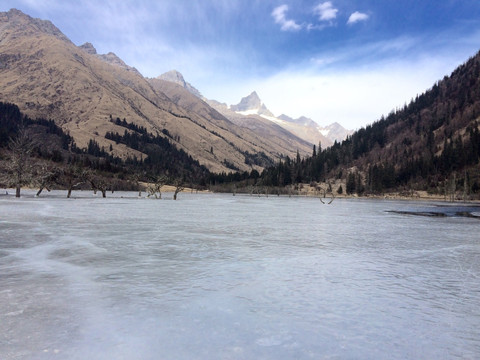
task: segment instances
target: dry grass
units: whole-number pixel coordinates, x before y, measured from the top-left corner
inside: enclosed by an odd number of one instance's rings
[[[311,152],[309,145],[284,136],[281,143],[277,137],[262,136],[249,129],[235,125],[219,114],[198,98],[187,97],[186,90],[178,90],[181,106],[174,104],[160,89],[155,87],[136,71],[118,62],[113,66],[96,55],[91,54],[62,37],[43,33],[30,26],[29,18],[20,16],[15,26],[4,17],[0,19],[0,52],[2,59],[0,69],[0,100],[17,104],[21,111],[32,117],[42,117],[52,119],[72,135],[79,147],[85,147],[92,138],[107,149],[112,145],[114,155],[124,157],[142,154],[103,138],[107,131],[125,131],[109,121],[111,115],[145,127],[155,134],[166,128],[178,141],[172,140],[178,148],[182,149],[214,172],[231,171],[224,164],[225,160],[242,171],[250,171],[251,167],[245,164],[244,152],[255,153],[264,152],[273,159],[278,159],[280,154],[293,156],[299,149],[303,155]]]

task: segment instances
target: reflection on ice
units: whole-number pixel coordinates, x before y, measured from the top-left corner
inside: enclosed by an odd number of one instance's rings
[[[86,193],[73,194],[77,199],[66,199],[63,193],[52,192],[37,199],[27,190],[21,199],[3,196],[0,200],[0,359],[229,359],[384,358],[386,353],[391,359],[420,358],[477,358],[480,353],[480,302],[478,220],[458,217],[429,218],[405,216],[385,210],[405,210],[405,203],[338,199],[331,207],[320,206],[318,199],[273,197],[267,198],[204,194],[185,194],[177,201],[139,199],[135,193],[116,193],[104,200]],[[415,210],[425,204],[408,203]]]

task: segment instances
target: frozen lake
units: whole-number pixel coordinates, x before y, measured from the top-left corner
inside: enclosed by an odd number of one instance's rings
[[[435,206],[424,202],[337,199],[329,206],[314,198],[262,197],[180,193],[178,201],[168,200],[172,194],[164,194],[165,200],[139,199],[132,193],[116,193],[104,199],[88,193],[74,192],[75,199],[66,199],[66,192],[45,193],[41,198],[33,198],[34,191],[26,191],[21,199],[0,195],[0,359],[129,359],[480,359],[480,222],[478,218],[416,216],[388,211],[414,211]]]

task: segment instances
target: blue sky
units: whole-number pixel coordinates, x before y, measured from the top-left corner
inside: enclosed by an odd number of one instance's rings
[[[99,53],[114,52],[128,64],[137,68],[144,76],[153,77],[175,68],[206,97],[230,104],[237,103],[255,89],[269,109],[277,116],[283,113],[293,117],[304,115],[324,126],[336,121],[348,128],[355,129],[373,122],[427,89],[480,50],[480,0],[333,0],[329,1],[293,0],[71,0],[1,0],[0,11],[16,8],[34,17],[50,20],[77,45],[91,41]]]

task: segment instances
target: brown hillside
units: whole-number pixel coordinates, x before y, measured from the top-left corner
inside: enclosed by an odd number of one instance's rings
[[[160,134],[165,128],[171,134],[177,147],[184,150],[213,172],[228,171],[233,167],[241,170],[260,169],[259,165],[246,165],[246,153],[253,154],[263,152],[274,161],[284,154],[290,155],[300,150],[302,154],[310,151],[308,144],[293,141],[282,145],[278,145],[228,121],[212,109],[204,106],[191,108],[177,98],[178,105],[157,87],[151,85],[138,71],[126,65],[113,54],[98,55],[90,48],[78,47],[69,40],[51,22],[34,19],[17,10],[0,14],[0,100],[17,104],[22,111],[33,117],[43,117],[53,119],[73,136],[78,146],[83,147],[92,138],[107,149],[112,145],[112,155],[124,157],[141,154],[133,150],[104,138],[106,131],[117,131],[123,133],[124,129],[113,124],[109,119],[118,117],[145,127],[151,132]]]
[[[167,95],[170,99],[183,108],[209,119],[213,123],[223,128],[227,128],[236,135],[253,144],[257,144],[261,151],[265,153],[283,154],[292,157],[296,155],[297,150],[303,155],[310,155],[312,148],[312,144],[298,137],[292,133],[273,123],[258,116],[245,117],[229,111],[235,115],[233,117],[227,116],[209,103],[197,97],[181,86],[177,84],[156,78],[158,79],[149,79],[150,84],[157,90]],[[241,118],[238,122],[236,118]]]

